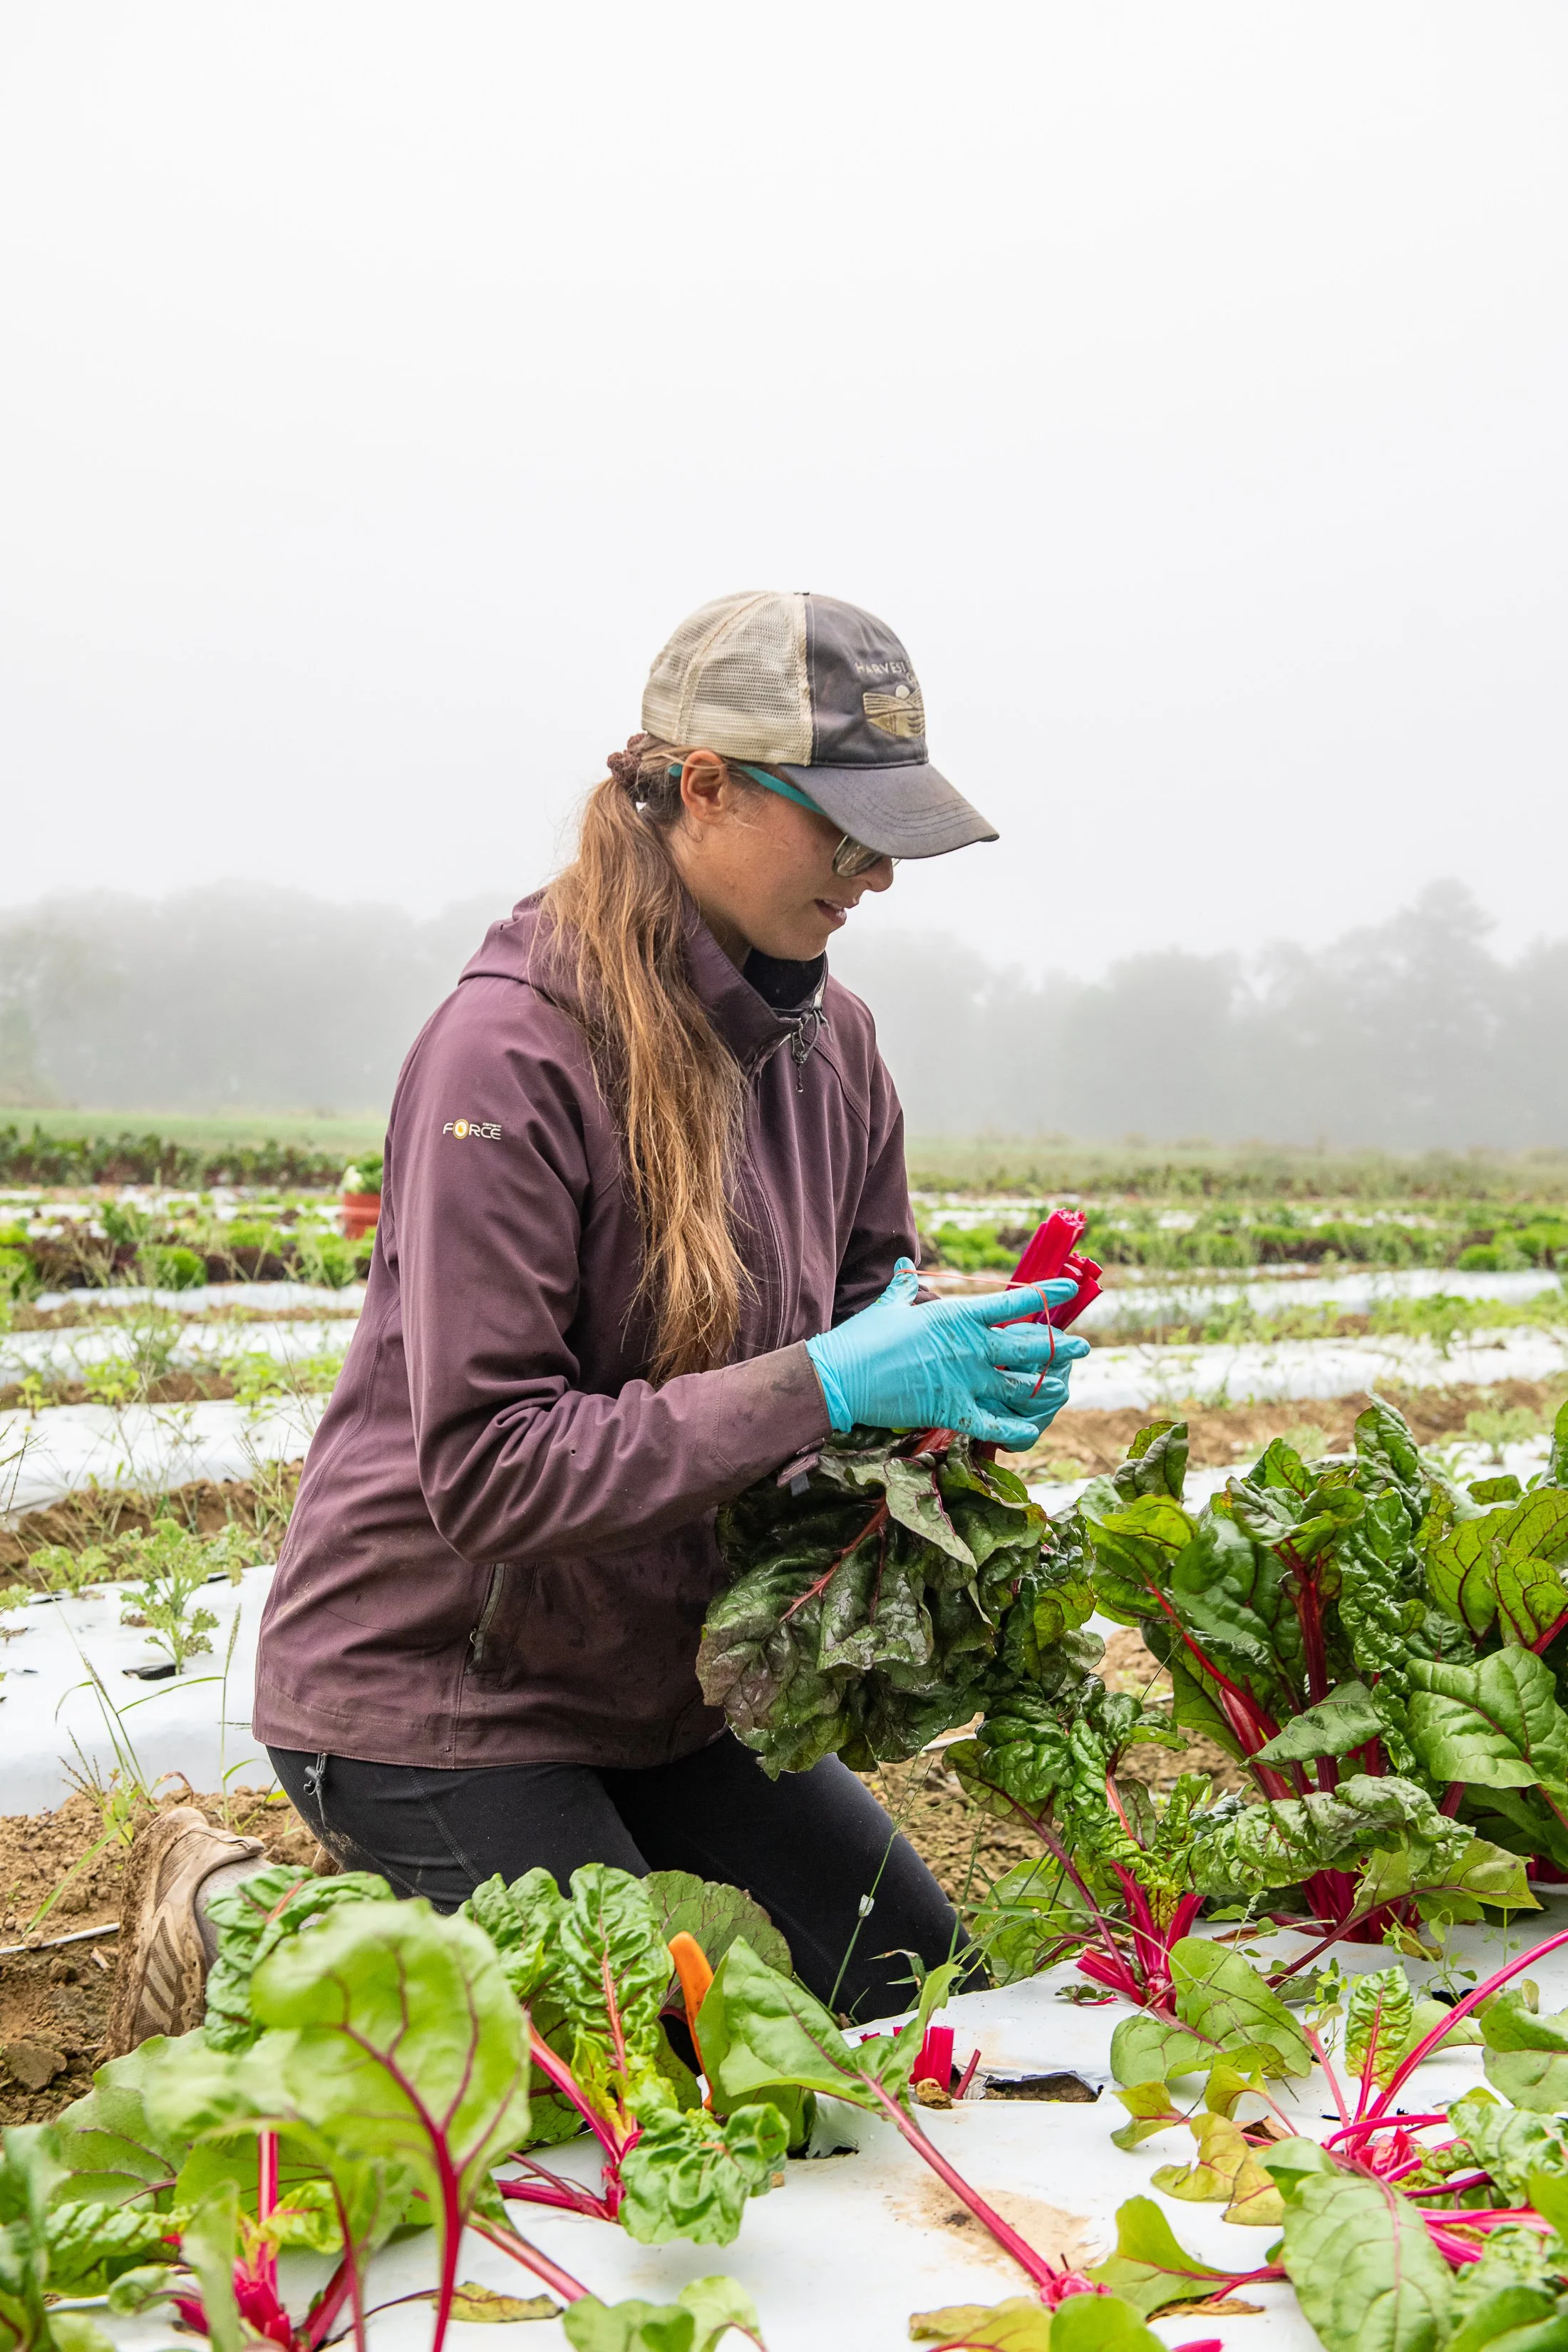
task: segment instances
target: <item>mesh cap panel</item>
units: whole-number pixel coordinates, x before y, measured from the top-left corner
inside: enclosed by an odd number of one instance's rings
[[[752,592],[714,600],[683,621],[653,663],[643,698],[642,725],[649,734],[675,744],[709,747],[722,754],[772,763],[810,761],[813,725],[807,663],[805,596],[795,593]]]

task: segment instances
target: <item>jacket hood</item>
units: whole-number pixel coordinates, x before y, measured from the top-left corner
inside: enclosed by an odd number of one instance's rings
[[[808,1053],[822,1023],[821,1003],[826,979],[826,958],[792,964],[753,953],[754,981],[730,962],[688,895],[685,898],[687,959],[692,983],[711,1021],[744,1069],[755,1069],[788,1040],[801,1059],[801,1045]],[[527,985],[576,1019],[581,1016],[581,1000],[567,960],[559,953],[552,928],[542,915],[542,891],[520,900],[510,917],[494,923],[458,978],[500,977]]]

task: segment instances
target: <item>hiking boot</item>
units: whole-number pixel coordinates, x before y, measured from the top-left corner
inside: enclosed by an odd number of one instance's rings
[[[127,1867],[115,1978],[109,2004],[104,2057],[122,2056],[153,2035],[182,2035],[203,2021],[208,1955],[196,1898],[213,1873],[239,1864],[253,1864],[265,1853],[261,1842],[216,1830],[195,1806],[182,1804],[162,1813],[136,1834]]]

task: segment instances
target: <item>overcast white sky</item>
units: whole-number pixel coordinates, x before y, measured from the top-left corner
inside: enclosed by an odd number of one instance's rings
[[[1559,0],[1021,0],[540,5],[537,2],[15,0],[0,17],[0,750],[5,772],[0,899],[92,884],[149,891],[237,874],[426,908],[478,892],[507,903],[551,867],[568,809],[632,727],[650,656],[686,609],[737,586],[812,587],[868,604],[903,635],[925,686],[934,757],[1003,828],[1003,844],[913,869],[862,923],[952,929],[997,959],[1093,969],[1141,945],[1250,946],[1383,917],[1434,875],[1459,873],[1499,917],[1501,944],[1563,931],[1568,16]]]

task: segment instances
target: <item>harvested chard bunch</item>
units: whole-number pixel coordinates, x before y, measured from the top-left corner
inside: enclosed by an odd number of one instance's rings
[[[861,1427],[840,1435],[748,1490],[718,1516],[718,1543],[735,1581],[709,1611],[697,1664],[703,1692],[774,1777],[839,1751],[857,1769],[906,1759],[944,1730],[969,1720],[992,1695],[1025,1685],[1056,1694],[1075,1691],[1104,1650],[1097,1637],[1075,1633],[1092,1609],[1080,1536],[1063,1545],[1017,1476],[995,1465],[993,1448],[938,1428],[909,1435]],[[1076,1251],[1087,1221],[1076,1212],[1057,1212],[1036,1231],[1013,1277],[1019,1284],[1068,1275],[1079,1285],[1075,1297],[1030,1319],[1064,1328],[1099,1291],[1100,1266]]]
[[[737,1580],[710,1606],[697,1664],[704,1693],[770,1771],[802,1770],[835,1750],[858,1769],[907,1758],[943,1730],[971,1719],[997,1687],[1026,1683],[1054,1694],[1079,1685],[1102,1653],[1099,1637],[1077,1632],[1093,1607],[1080,1549],[1064,1548],[1019,1479],[960,1436],[931,1432],[917,1442],[863,1428],[826,1443],[818,1454],[752,1486],[719,1516],[719,1545]]]

